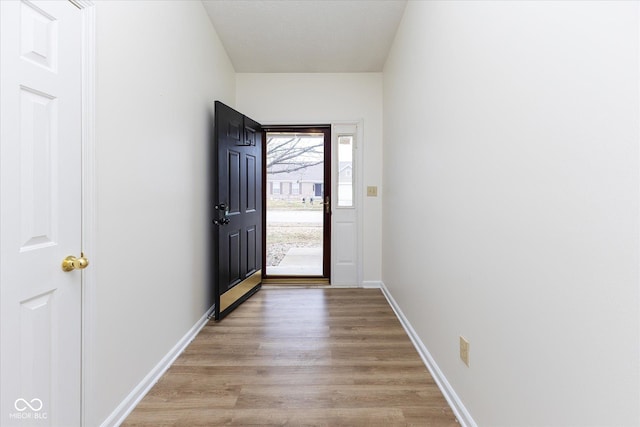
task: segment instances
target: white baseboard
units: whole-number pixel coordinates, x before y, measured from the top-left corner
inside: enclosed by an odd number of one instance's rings
[[[128,395],[101,425],[101,427],[113,427],[118,426],[123,423],[126,418],[135,408],[138,404],[169,368],[178,357],[198,334],[208,321],[214,307],[211,307],[162,359]]]
[[[356,288],[360,288],[361,286],[354,284],[337,284],[331,283],[330,286],[330,288],[342,288],[349,289]]]
[[[362,284],[362,288],[373,288],[378,289],[382,288],[383,284],[381,281],[363,281]]]
[[[451,407],[461,426],[466,427],[477,427],[477,425],[465,407],[425,346],[396,302],[383,282],[379,282],[379,286],[411,340],[423,361],[429,371]]]

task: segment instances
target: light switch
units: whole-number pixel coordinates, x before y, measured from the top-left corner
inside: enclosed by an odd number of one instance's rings
[[[377,197],[377,186],[368,186],[367,189],[367,196],[370,197]]]

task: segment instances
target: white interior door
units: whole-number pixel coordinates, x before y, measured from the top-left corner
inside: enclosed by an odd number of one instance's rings
[[[68,255],[81,255],[81,65],[82,17],[79,9],[68,1],[14,1],[0,1],[0,208],[0,346],[0,426],[75,426],[81,423],[81,275],[79,271],[63,272],[61,261]]]

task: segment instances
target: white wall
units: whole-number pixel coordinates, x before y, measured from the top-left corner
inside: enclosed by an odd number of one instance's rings
[[[233,68],[200,2],[146,1],[142,2],[97,2],[97,104],[96,109],[98,225],[95,254],[90,255],[96,278],[94,309],[88,397],[88,425],[100,424],[209,308],[207,241],[210,224],[207,209],[207,159],[213,102],[216,98],[233,106],[235,98],[235,76]]]
[[[238,110],[261,123],[270,124],[327,124],[338,121],[356,121],[362,119],[364,128],[364,140],[360,146],[363,151],[363,186],[381,186],[382,152],[382,77],[381,73],[321,74],[265,74],[237,73],[236,78],[236,98]],[[363,202],[364,221],[363,226],[363,281],[379,281],[381,277],[381,191],[378,198],[364,197]]]
[[[410,2],[384,70],[384,149],[383,280],[475,421],[482,426],[639,426],[639,184],[638,2]],[[470,369],[458,359],[458,335],[470,339]]]

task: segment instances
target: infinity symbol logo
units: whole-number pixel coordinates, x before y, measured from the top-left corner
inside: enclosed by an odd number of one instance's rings
[[[15,401],[14,406],[16,410],[22,412],[28,409],[30,409],[35,412],[37,412],[41,410],[43,406],[43,402],[40,399],[36,398],[33,399],[29,402],[23,398],[20,398]]]

